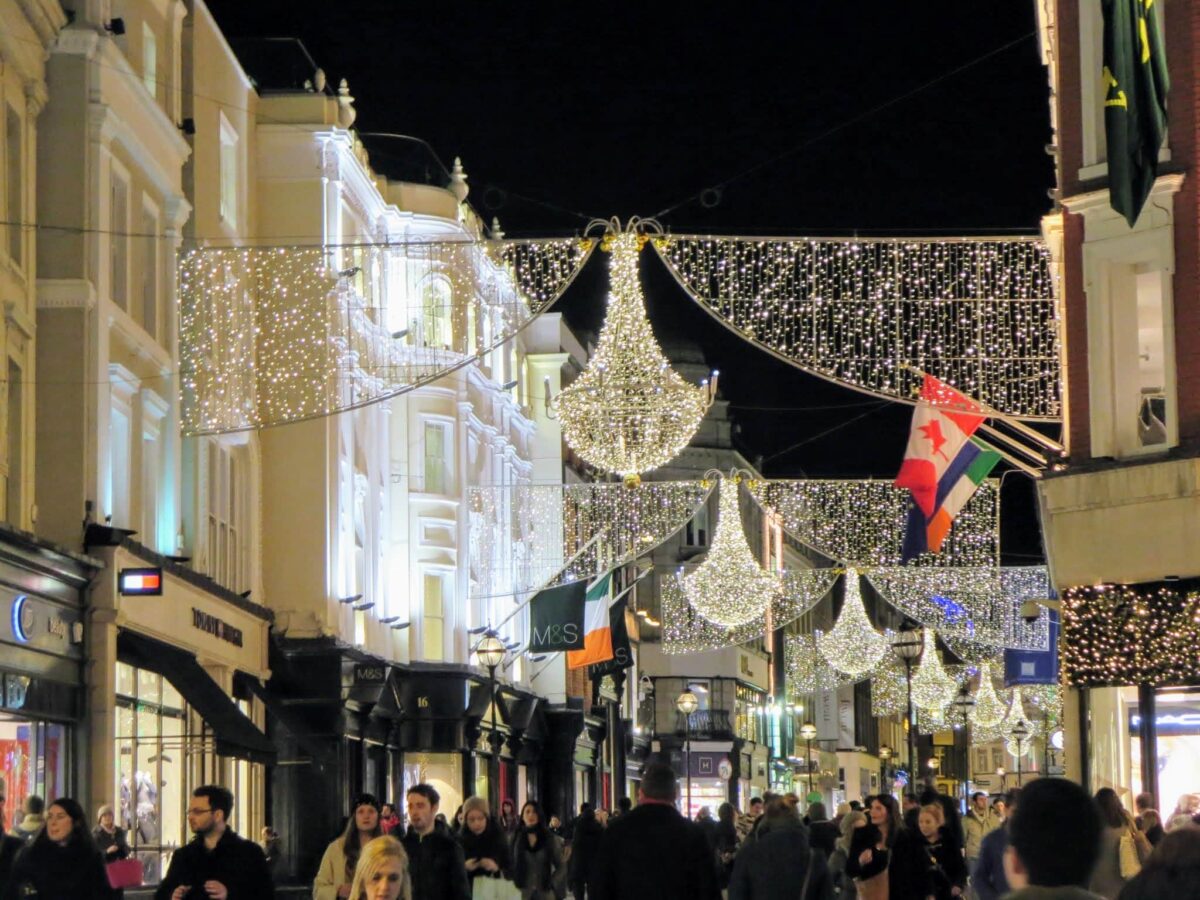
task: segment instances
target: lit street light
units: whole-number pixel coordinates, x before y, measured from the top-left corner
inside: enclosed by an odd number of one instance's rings
[[[817,727],[811,722],[806,722],[801,725],[800,732],[800,737],[806,741],[806,767],[808,770],[808,788],[810,795],[813,790],[811,748],[813,739],[817,736]]]
[[[692,691],[686,690],[676,699],[676,709],[684,716],[685,728],[685,759],[687,818],[691,819],[691,799],[690,732],[690,715],[695,712],[699,704],[698,699]]]

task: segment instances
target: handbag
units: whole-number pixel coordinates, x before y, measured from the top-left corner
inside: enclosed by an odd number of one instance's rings
[[[1118,855],[1120,876],[1127,880],[1136,876],[1141,870],[1141,861],[1139,856],[1138,847],[1131,829],[1127,829],[1121,834]]]
[[[889,894],[889,873],[891,858],[891,851],[885,851],[888,855],[887,863],[882,871],[867,879],[855,879],[859,900],[888,900]]]
[[[521,891],[514,883],[505,879],[481,876],[475,878],[472,884],[472,900],[521,900]]]
[[[143,866],[139,859],[133,857],[106,863],[107,877],[111,888],[115,890],[141,886],[143,882]]]

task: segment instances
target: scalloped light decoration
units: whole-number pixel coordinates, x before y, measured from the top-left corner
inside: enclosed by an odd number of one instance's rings
[[[924,711],[936,712],[941,710],[952,701],[957,689],[956,683],[946,672],[936,646],[936,633],[927,627],[923,630],[924,642],[924,650],[912,681],[912,695],[914,704]]]
[[[979,665],[979,673],[980,683],[975,695],[975,703],[970,713],[969,719],[972,726],[977,729],[986,729],[998,725],[1004,717],[1005,711],[1004,706],[997,694],[992,679],[990,663],[984,662]]]
[[[862,676],[874,670],[890,649],[884,637],[872,626],[866,613],[860,585],[858,571],[849,567],[845,573],[845,593],[843,606],[837,622],[828,633],[817,632],[816,639],[817,647],[825,659],[837,670],[851,676]]]

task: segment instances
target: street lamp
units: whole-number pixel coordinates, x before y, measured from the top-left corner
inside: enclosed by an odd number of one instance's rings
[[[1006,769],[1003,767],[998,767],[996,771],[997,776],[999,776],[1001,780],[1001,794],[1006,794]]]
[[[1022,785],[1022,758],[1024,751],[1022,743],[1029,738],[1030,732],[1023,720],[1018,720],[1011,733],[1011,737],[1015,741],[1017,751],[1016,755],[1017,763],[1017,786],[1019,789]]]
[[[908,751],[908,763],[912,780],[915,787],[916,769],[915,738],[913,719],[912,680],[912,668],[920,657],[923,650],[923,636],[920,630],[909,628],[900,632],[892,643],[893,651],[903,664],[905,669],[907,693],[906,724]]]
[[[691,775],[690,758],[690,715],[698,709],[699,702],[695,694],[690,690],[686,690],[676,698],[676,709],[684,716],[685,726],[685,759],[687,818],[691,820],[692,816]]]
[[[490,718],[491,741],[495,741],[496,725],[495,719],[496,713],[496,669],[502,664],[507,651],[503,642],[492,632],[488,632],[476,647],[475,653],[477,662],[489,671]],[[492,768],[489,763],[488,782],[488,793],[493,794],[493,785]],[[493,755],[498,759],[500,753],[493,742]],[[496,772],[500,770],[497,765]]]
[[[963,778],[964,798],[969,801],[970,763],[970,729],[971,715],[977,702],[970,693],[969,684],[964,683],[953,704],[955,711],[961,718],[964,728],[964,746],[965,762],[963,770]]]
[[[878,755],[881,761],[880,774],[880,789],[881,793],[892,793],[885,789],[887,763],[892,757],[894,753],[891,747],[885,744],[880,746],[878,750]]]
[[[806,741],[806,766],[808,770],[808,788],[810,795],[813,790],[811,746],[813,741],[817,736],[817,728],[813,722],[806,722],[801,725],[799,733],[801,738]]]

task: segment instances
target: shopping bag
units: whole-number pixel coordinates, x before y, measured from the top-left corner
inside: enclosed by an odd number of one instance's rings
[[[500,878],[482,876],[474,879],[472,889],[472,900],[521,900],[521,892],[513,882]]]
[[[1119,847],[1119,869],[1121,877],[1127,880],[1136,876],[1141,870],[1141,862],[1136,844],[1131,830],[1127,829],[1121,835]]]
[[[141,886],[143,882],[143,869],[141,861],[135,858],[128,858],[108,863],[106,867],[109,884],[113,890]]]

